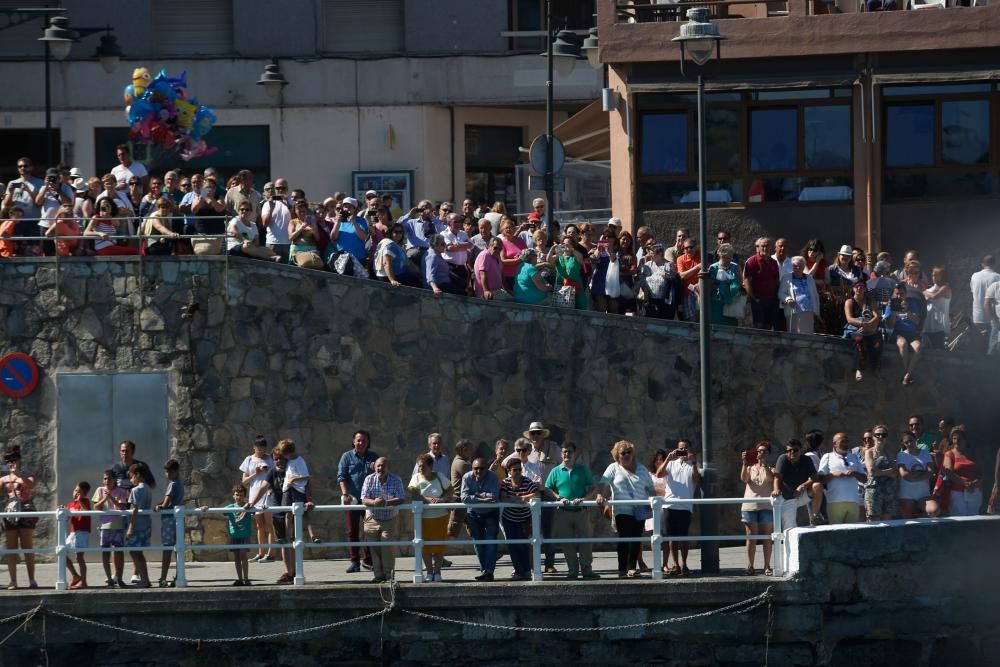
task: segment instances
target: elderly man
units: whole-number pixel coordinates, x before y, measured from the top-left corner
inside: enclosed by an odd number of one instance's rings
[[[352,447],[341,456],[338,466],[337,480],[341,490],[341,505],[358,505],[363,484],[367,476],[374,471],[375,462],[379,457],[375,452],[370,450],[370,434],[364,430],[357,430],[353,436]],[[364,558],[362,562],[361,547],[351,546],[348,550],[351,563],[346,573],[360,572],[362,566],[366,569],[372,569],[372,558],[368,548],[364,547]],[[361,542],[360,526],[364,515],[363,510],[351,510],[346,512],[347,542]]]
[[[524,437],[516,439],[514,446],[514,452],[502,460],[501,466],[505,471],[511,461],[518,460],[522,461],[522,470],[524,476],[541,485],[543,485],[546,479],[545,474],[546,470],[546,466],[530,459],[530,455],[532,452],[532,445],[531,441]]]
[[[477,257],[479,252],[486,250],[489,240],[494,237],[492,230],[492,226],[489,221],[481,219],[477,221],[479,233],[472,237],[471,241],[474,247],[473,253]]]
[[[454,281],[459,285],[466,286],[469,281],[469,272],[467,267],[469,252],[474,246],[467,234],[462,228],[464,217],[458,213],[450,213],[445,217],[448,227],[440,233],[444,237],[446,244],[445,252],[441,255],[448,264]]]
[[[444,292],[459,295],[465,295],[464,284],[460,284],[456,277],[452,275],[450,266],[444,258],[447,244],[442,234],[435,234],[431,240],[431,247],[424,259],[424,287],[432,290],[433,296],[438,297]]]
[[[280,257],[279,261],[283,264],[287,264],[290,248],[289,229],[291,218],[291,213],[286,202],[288,194],[288,184],[286,179],[280,177],[274,181],[272,195],[268,190],[266,185],[260,221],[266,232],[265,242],[267,247]]]
[[[839,432],[833,436],[833,451],[823,455],[818,472],[820,480],[825,484],[829,518],[831,524],[852,523],[858,521],[858,483],[864,483],[867,479],[863,465],[856,454],[850,451],[847,433]]]
[[[476,296],[489,300],[499,297],[512,298],[510,294],[504,291],[502,281],[502,271],[501,258],[503,247],[501,237],[491,237],[485,252],[481,252],[474,263],[474,287]],[[485,223],[489,228],[489,221],[480,221]]]
[[[814,333],[815,317],[820,316],[820,302],[814,279],[811,275],[804,272],[806,259],[801,256],[792,257],[792,273],[781,276],[778,294],[778,299],[783,305],[788,326],[788,330],[793,333],[808,334]]]
[[[399,523],[398,510],[392,508],[406,502],[404,486],[400,478],[389,471],[389,460],[385,457],[380,457],[375,462],[375,472],[365,478],[361,492],[361,502],[367,509],[364,524],[365,541],[374,543],[397,541],[399,532]],[[395,559],[397,550],[396,546],[375,547],[371,548],[374,584],[393,580]]]
[[[478,457],[473,460],[472,470],[463,477],[460,492],[461,501],[469,506],[466,518],[468,530],[474,540],[492,541],[497,539],[499,524],[499,510],[494,506],[499,500],[499,481],[496,475],[488,469],[485,457]],[[497,555],[497,544],[476,544],[474,548],[480,565],[480,574],[474,578],[478,581],[493,581]]]
[[[532,422],[523,434],[523,438],[530,442],[531,448],[527,455],[527,461],[537,466],[538,481],[541,485],[547,478],[549,465],[555,461],[553,453],[556,449],[556,443],[547,439],[551,432],[540,422]],[[544,538],[552,538],[552,525],[554,514],[554,509],[550,507],[542,509],[542,531]],[[546,574],[555,574],[555,545],[547,544],[543,546],[545,555],[544,570]],[[516,450],[505,459],[503,465],[506,466],[507,462],[516,458],[520,458],[520,453]],[[525,468],[525,476],[530,475]]]
[[[651,229],[647,226],[641,226],[636,231],[635,245],[636,245],[636,260],[641,263],[643,259],[648,257],[648,250],[656,241],[652,234]]]
[[[772,257],[779,265],[779,277],[787,273],[791,273],[791,258],[787,253],[787,240],[784,238],[778,238],[775,242],[775,251]]]
[[[561,447],[561,463],[550,471],[545,482],[545,488],[552,494],[553,500],[563,503],[556,511],[552,524],[553,535],[557,539],[567,539],[571,538],[588,539],[593,536],[593,532],[588,509],[580,506],[583,501],[591,499],[597,490],[590,468],[582,464],[576,463],[577,454],[575,442],[567,441]],[[563,543],[563,550],[568,570],[567,579],[576,579],[581,572],[584,579],[597,579],[601,577],[592,570],[592,543]]]
[[[443,441],[442,435],[436,432],[428,435],[427,440],[428,454],[434,459],[433,468],[434,472],[439,473],[449,479],[451,472],[451,465],[448,456],[442,451]],[[420,465],[418,461],[414,466],[412,475],[416,475],[420,469]]]
[[[406,248],[407,257],[421,266],[424,257],[431,247],[430,243],[432,238],[444,230],[444,224],[433,216],[433,204],[427,199],[421,201],[405,215],[396,221],[403,225],[406,232]]]
[[[784,320],[777,296],[780,278],[780,267],[777,261],[770,256],[770,238],[762,237],[755,241],[755,254],[745,262],[743,274],[743,284],[750,301],[754,328],[779,331],[785,329]]]

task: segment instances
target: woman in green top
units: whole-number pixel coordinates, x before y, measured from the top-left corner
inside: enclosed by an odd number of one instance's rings
[[[737,326],[738,322],[737,318],[723,316],[723,308],[741,293],[742,289],[739,278],[738,264],[732,262],[733,248],[729,243],[723,243],[717,250],[719,260],[710,266],[708,271],[711,285],[710,320],[713,324],[719,324],[731,326]]]
[[[516,274],[514,284],[514,300],[523,303],[536,304],[543,303],[546,299],[551,287],[543,281],[536,266],[537,252],[533,247],[521,252],[519,259],[521,263]]]
[[[554,257],[555,271],[555,289],[559,289],[565,285],[570,285],[576,288],[576,301],[575,308],[586,310],[588,306],[588,297],[583,276],[583,268],[585,259],[571,236],[567,234],[563,239],[561,248],[554,248],[554,253],[559,253]]]

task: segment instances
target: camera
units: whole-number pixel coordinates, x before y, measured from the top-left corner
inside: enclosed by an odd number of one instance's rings
[[[903,309],[902,298],[892,298],[890,301],[890,310],[893,312],[901,312]]]

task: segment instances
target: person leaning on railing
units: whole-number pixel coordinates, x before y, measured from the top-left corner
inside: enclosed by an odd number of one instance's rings
[[[140,234],[144,239],[145,254],[157,256],[173,254],[173,243],[171,239],[179,237],[168,224],[173,208],[172,202],[167,197],[161,196],[156,201],[156,209],[141,223]]]
[[[268,247],[259,246],[257,242],[259,231],[258,226],[251,220],[252,210],[251,204],[245,201],[238,203],[237,216],[231,219],[227,226],[227,236],[226,241],[228,254],[234,256],[241,256],[259,259],[277,259],[277,255]]]
[[[452,502],[454,492],[449,475],[434,470],[435,461],[433,455],[423,452],[416,459],[417,468],[410,481],[407,488],[413,500],[427,503],[433,506],[423,509],[421,523],[423,541],[446,541],[448,534],[449,510],[433,508],[434,504]],[[427,573],[427,581],[443,582],[441,571],[444,559],[445,545],[430,545],[422,547],[423,563]]]
[[[113,219],[118,216],[119,209],[115,201],[108,196],[98,202],[98,208],[97,215],[90,220],[84,235],[99,238],[95,243],[95,250],[99,256],[132,255],[139,255],[139,249],[117,245],[111,237],[117,233],[117,229]]]
[[[57,237],[80,237],[80,226],[72,214],[72,205],[64,204],[59,207],[55,219],[51,221],[45,232],[45,237],[56,237],[55,244],[56,255],[60,257],[78,256],[84,253],[80,241],[74,238],[61,240]]]

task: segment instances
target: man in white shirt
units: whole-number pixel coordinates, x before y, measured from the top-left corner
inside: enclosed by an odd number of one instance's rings
[[[775,253],[771,256],[779,264],[779,277],[787,273],[791,273],[792,269],[791,264],[791,258],[787,253],[787,240],[779,237],[775,243]]]
[[[469,251],[474,247],[470,239],[461,226],[465,217],[461,214],[452,212],[447,215],[446,220],[448,228],[441,232],[447,244],[442,256],[448,263],[452,273],[456,276],[455,281],[458,285],[463,286],[467,285],[469,281],[469,273],[467,265]]]
[[[116,178],[118,190],[127,190],[127,183],[133,177],[140,179],[144,191],[148,191],[148,172],[144,165],[132,161],[129,145],[125,144],[121,144],[116,147],[116,156],[120,163],[112,169],[112,173]]]
[[[434,472],[438,473],[450,480],[451,464],[448,456],[442,451],[443,443],[443,439],[441,434],[435,432],[428,435],[427,439],[428,447],[428,452],[434,460],[433,468]],[[420,464],[419,462],[414,465],[411,477],[416,475],[420,469]]]
[[[675,449],[668,454],[665,464],[666,479],[665,498],[687,500],[694,498],[695,491],[701,479],[696,463],[696,458],[690,442],[686,440],[679,440]],[[684,541],[670,541],[669,537],[686,537],[689,531],[693,508],[691,503],[670,503],[666,510],[666,534],[668,538],[668,562],[671,557],[674,563],[669,572],[673,574],[688,574],[687,560],[690,542]]]
[[[847,434],[839,431],[833,438],[834,451],[824,454],[821,460],[818,474],[826,486],[826,492],[829,524],[853,523],[858,521],[859,483],[864,483],[867,479],[864,467],[857,455],[851,452]]]
[[[274,194],[267,198],[262,208],[261,221],[266,230],[266,246],[280,257],[279,262],[283,264],[287,263],[290,247],[289,230],[291,214],[286,202],[288,194],[288,184],[286,179],[280,178],[274,180]]]
[[[1000,280],[1000,275],[994,269],[994,255],[986,255],[981,262],[981,270],[973,274],[970,281],[970,286],[972,294],[972,322],[981,332],[985,332],[990,319],[984,307],[986,292],[990,285]]]
[[[37,191],[35,202],[40,211],[38,227],[44,230],[48,228],[52,219],[56,217],[58,211],[62,205],[70,204],[74,201],[75,193],[71,186],[62,181],[60,171],[56,168],[49,168],[46,172],[44,183]]]
[[[990,334],[988,350],[988,354],[993,355],[1000,355],[1000,281],[996,281],[987,288],[984,299],[983,308],[990,322]]]

